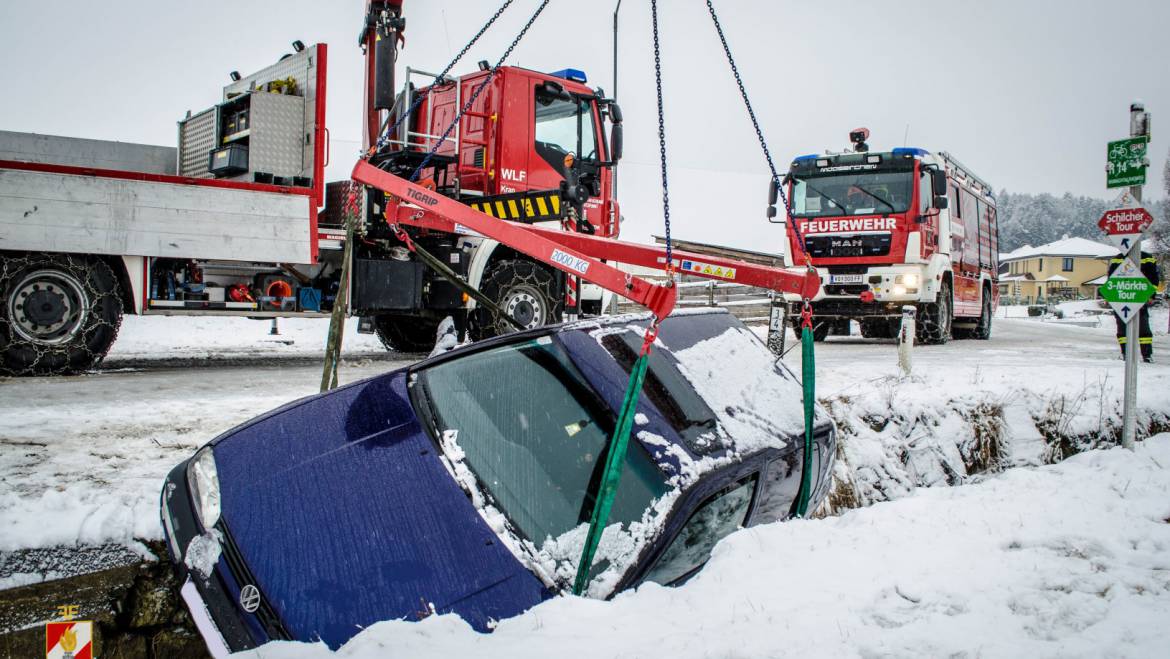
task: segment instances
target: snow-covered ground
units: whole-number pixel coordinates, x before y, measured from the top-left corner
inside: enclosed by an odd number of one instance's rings
[[[775,657],[1165,657],[1170,640],[1165,624],[1170,618],[1170,435],[1160,435],[1131,452],[1118,449],[1091,451],[1052,466],[1012,470],[973,485],[923,489],[901,500],[852,511],[834,518],[767,525],[735,533],[718,545],[708,565],[689,583],[673,589],[649,583],[608,603],[574,597],[558,598],[500,624],[491,635],[480,635],[455,616],[434,617],[420,622],[385,621],[366,629],[336,654],[345,658],[410,657]],[[334,656],[322,645],[270,644],[246,656],[267,659]]]
[[[1024,309],[1002,309],[990,341],[958,341],[914,350],[912,377],[901,377],[893,342],[834,336],[818,347],[818,397],[829,405],[842,429],[843,447],[837,474],[850,505],[876,504],[827,519],[783,524],[739,532],[720,545],[710,566],[680,590],[647,586],[608,603],[566,598],[545,604],[483,638],[453,618],[379,625],[355,639],[342,655],[450,656],[460,651],[480,655],[762,656],[796,654],[819,656],[1078,655],[1154,656],[1170,637],[1148,621],[1170,615],[1170,476],[1170,436],[1146,442],[1135,455],[1118,450],[1089,452],[1053,466],[1045,466],[1116,431],[1123,369],[1108,315],[1098,327],[1026,318]],[[120,545],[161,538],[156,504],[165,473],[217,433],[275,406],[317,391],[326,321],[281,321],[281,336],[268,336],[268,322],[130,317],[114,351],[98,372],[71,378],[0,379],[0,554],[23,548]],[[1154,345],[1159,362],[1141,368],[1139,406],[1144,422],[1170,417],[1170,345],[1163,314]],[[350,381],[396,368],[420,357],[385,352],[374,337],[357,335],[349,324],[341,380]],[[1004,451],[982,461],[1016,468],[982,476],[966,466],[992,445]],[[57,576],[48,570],[0,576],[0,588]],[[321,647],[263,648],[258,657],[324,653]],[[1054,445],[1053,436],[1084,438],[1081,444]],[[798,370],[799,349],[785,359]]]

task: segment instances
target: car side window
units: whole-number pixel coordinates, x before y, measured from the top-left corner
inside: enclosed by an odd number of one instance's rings
[[[711,551],[719,541],[745,525],[747,515],[756,487],[757,478],[753,476],[738,482],[707,499],[693,514],[644,579],[668,586],[696,572],[708,559]]]

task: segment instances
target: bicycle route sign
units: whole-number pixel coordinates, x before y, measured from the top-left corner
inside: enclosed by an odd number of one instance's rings
[[[1144,185],[1146,181],[1146,162],[1149,136],[1138,136],[1116,141],[1108,142],[1106,171],[1107,175],[1107,188],[1112,188]]]

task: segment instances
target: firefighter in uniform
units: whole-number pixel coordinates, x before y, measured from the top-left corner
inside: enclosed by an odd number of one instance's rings
[[[1149,302],[1141,308],[1137,321],[1139,325],[1139,344],[1142,357],[1145,362],[1152,362],[1153,338],[1149,318]],[[1148,253],[1143,251],[1141,255],[1140,269],[1143,275],[1155,286],[1160,285],[1160,272],[1154,257]],[[1126,329],[1127,325],[1115,311],[1115,318],[1117,329],[1117,339],[1124,359],[1127,341]],[[1108,271],[1110,275],[1119,267],[1125,257],[1124,253],[1112,258]]]

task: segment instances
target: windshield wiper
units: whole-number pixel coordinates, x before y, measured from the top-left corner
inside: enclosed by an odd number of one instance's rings
[[[840,209],[844,210],[846,207],[840,200],[835,198],[813,185],[807,180],[801,180],[808,188],[832,202]],[[819,214],[824,211],[818,211]],[[806,210],[806,215],[809,214]]]
[[[889,208],[891,212],[895,212],[894,206],[890,203],[869,190],[860,184],[854,184],[853,187],[874,199],[880,202]]]

